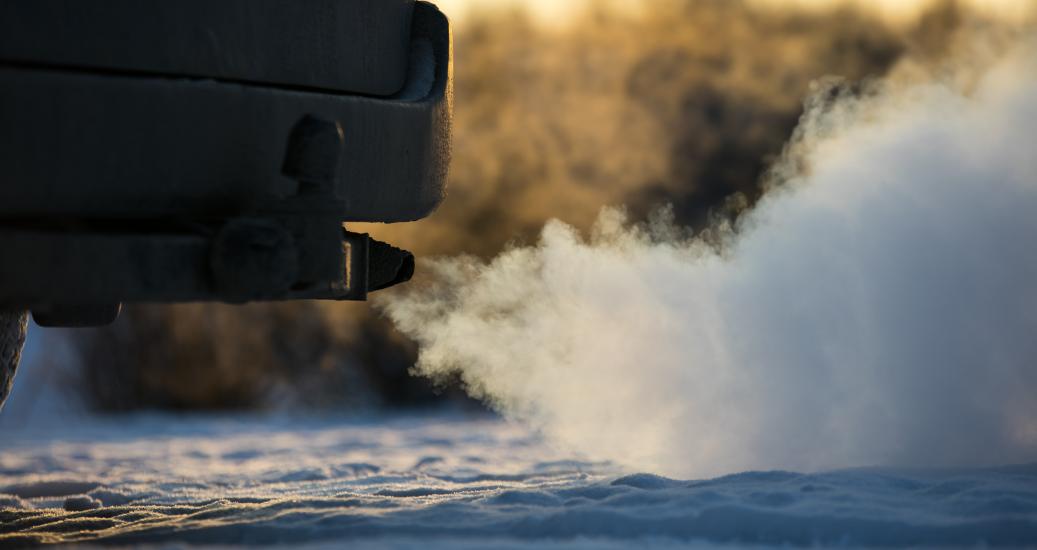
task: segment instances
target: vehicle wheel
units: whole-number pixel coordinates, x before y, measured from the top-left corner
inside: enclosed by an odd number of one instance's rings
[[[0,410],[1,410],[11,390],[16,371],[18,366],[26,334],[28,317],[27,312],[20,312],[0,311]]]

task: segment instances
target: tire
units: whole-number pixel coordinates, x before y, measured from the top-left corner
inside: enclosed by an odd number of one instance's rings
[[[28,316],[26,312],[18,312],[0,311],[0,410],[1,410],[11,390],[16,371],[19,363],[22,349],[26,336]]]

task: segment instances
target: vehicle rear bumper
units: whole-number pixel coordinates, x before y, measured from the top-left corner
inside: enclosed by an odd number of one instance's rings
[[[122,302],[246,301],[305,299],[363,300],[369,292],[408,280],[414,268],[411,254],[343,229],[342,221],[411,222],[430,214],[443,199],[449,158],[452,101],[451,37],[447,19],[431,4],[416,2],[411,24],[410,63],[404,88],[387,98],[272,85],[48,67],[0,62],[0,220],[0,248],[6,261],[0,268],[0,307],[48,312],[48,318],[78,322],[62,312],[100,309]]]
[[[414,9],[408,79],[401,92],[387,98],[220,80],[101,72],[0,62],[0,215],[0,219],[86,218],[91,219],[144,219],[238,214],[259,202],[293,194],[297,184],[280,172],[289,131],[307,113],[340,123],[344,134],[344,148],[338,171],[335,194],[342,199],[341,221],[401,222],[417,220],[429,214],[443,200],[450,153],[451,79],[451,40],[447,19],[433,6],[419,1]]]

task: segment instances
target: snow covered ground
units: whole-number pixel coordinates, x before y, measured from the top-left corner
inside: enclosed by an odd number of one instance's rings
[[[701,481],[683,481],[620,471],[606,464],[572,458],[519,427],[485,415],[434,413],[426,415],[356,418],[141,416],[101,418],[82,417],[46,426],[37,421],[22,429],[5,422],[0,444],[0,548],[15,543],[89,541],[111,544],[139,543],[333,545],[346,540],[382,547],[625,547],[634,542],[661,545],[765,544],[914,545],[1037,545],[1037,465],[954,471],[849,470],[807,475],[784,472],[754,472]]]
[[[896,545],[1037,545],[1037,465],[953,471],[848,470],[805,475],[785,472],[750,472],[710,480],[684,481],[631,472],[554,448],[523,428],[484,414],[453,412],[362,417],[238,416],[91,416],[61,389],[61,373],[41,359],[41,349],[58,350],[62,340],[37,330],[31,337],[14,396],[0,415],[0,548],[40,542],[225,545],[267,543],[289,546],[338,547],[345,541],[377,548],[552,548],[812,544],[859,546]]]

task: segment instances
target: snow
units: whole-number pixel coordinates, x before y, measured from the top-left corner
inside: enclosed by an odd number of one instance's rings
[[[818,473],[748,472],[707,480],[685,481],[622,471],[609,464],[576,457],[550,445],[522,427],[488,415],[458,412],[356,417],[142,415],[100,418],[83,415],[50,423],[35,421],[20,427],[6,421],[0,444],[0,545],[37,542],[167,543],[221,545],[266,543],[286,545],[331,546],[346,541],[387,548],[437,547],[560,548],[740,544],[909,545],[1037,545],[1037,465],[961,470],[860,469]]]

